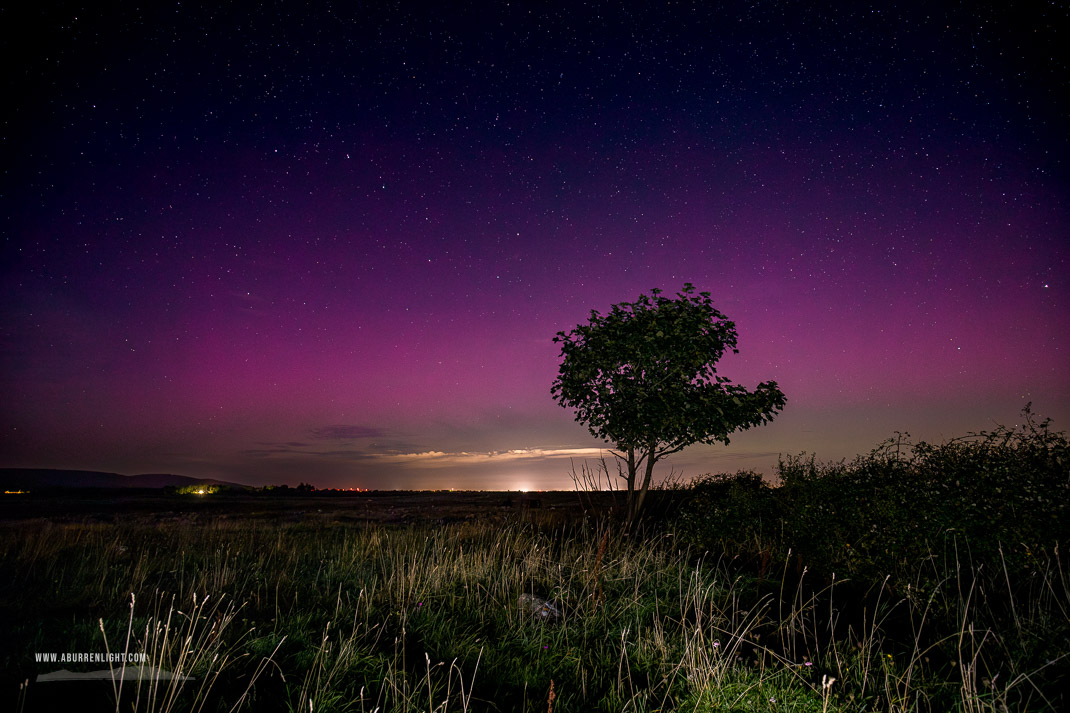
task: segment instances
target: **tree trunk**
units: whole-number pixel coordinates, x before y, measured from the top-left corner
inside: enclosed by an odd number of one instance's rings
[[[652,474],[655,462],[654,448],[652,445],[647,454],[646,466],[643,480],[636,502],[636,506],[629,516],[629,530],[633,527],[638,518],[643,506],[652,478]]]
[[[635,501],[635,487],[636,473],[635,454],[634,447],[629,447],[627,452],[628,458],[627,463],[628,467],[627,478],[627,511],[628,523],[630,524],[635,516],[636,512]]]

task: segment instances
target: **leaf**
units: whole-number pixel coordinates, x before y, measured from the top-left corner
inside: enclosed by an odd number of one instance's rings
[[[707,292],[694,296],[694,287],[688,283],[675,299],[662,296],[660,289],[639,297],[635,302],[612,305],[606,316],[592,310],[589,321],[567,333],[559,331],[554,341],[562,344],[559,371],[550,392],[560,406],[574,409],[576,420],[586,425],[593,436],[615,444],[621,450],[638,443],[651,461],[658,460],[654,452],[679,449],[698,442],[727,442],[729,433],[768,422],[787,402],[775,382],[762,382],[753,393],[717,374],[715,364],[728,351],[736,352],[737,327],[713,306]]]

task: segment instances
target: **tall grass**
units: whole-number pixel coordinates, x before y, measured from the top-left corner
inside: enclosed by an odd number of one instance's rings
[[[751,472],[707,477],[694,485],[678,530],[688,541],[731,553],[761,589],[773,562],[784,562],[780,583],[793,582],[799,595],[788,613],[780,613],[781,632],[792,635],[776,645],[790,653],[802,646],[834,672],[846,694],[868,700],[875,686],[883,687],[883,704],[892,710],[1060,710],[1069,700],[1054,697],[1070,680],[1066,642],[1070,639],[1065,556],[1059,551],[1070,535],[1070,446],[1064,434],[1051,432],[1049,420],[1039,421],[1026,408],[1021,426],[973,434],[941,444],[913,443],[901,436],[850,462],[818,464],[812,456],[782,459],[775,488]]]
[[[42,522],[8,529],[0,539],[1,670],[0,706],[34,704],[34,652],[132,650],[147,654],[147,666],[180,674],[179,678],[136,681],[116,672],[118,710],[291,711],[877,711],[1058,711],[1067,706],[1070,581],[1054,523],[1042,530],[1024,514],[985,541],[982,529],[949,521],[953,508],[925,512],[917,503],[942,503],[928,494],[896,509],[903,478],[917,489],[939,477],[964,477],[982,456],[995,468],[1000,447],[1031,469],[1062,468],[1059,439],[1000,439],[976,439],[949,451],[922,451],[914,460],[882,451],[853,465],[820,466],[802,459],[785,461],[783,486],[774,490],[748,474],[706,480],[683,492],[679,520],[627,538],[606,518],[573,523],[525,520],[400,527],[221,519],[194,527],[180,522],[64,525]],[[539,621],[518,604],[524,594],[554,602],[561,617]],[[914,514],[924,522],[909,540],[886,530]],[[1060,486],[1054,477],[1044,491],[1018,483],[1031,499]],[[1061,506],[1029,501],[1039,518]]]
[[[855,584],[836,579],[813,587],[808,572],[796,573],[794,555],[767,566],[764,580],[746,572],[739,559],[681,549],[671,534],[638,543],[616,540],[609,529],[545,529],[519,524],[500,529],[468,524],[440,528],[276,527],[221,521],[204,528],[133,526],[43,527],[10,536],[3,568],[26,598],[3,662],[11,701],[16,701],[18,682],[32,677],[32,651],[116,651],[120,640],[148,655],[147,665],[193,677],[190,681],[126,681],[122,699],[138,701],[138,710],[437,711],[542,710],[554,684],[554,711],[769,710],[826,711],[881,710],[1057,710],[1060,703],[1044,685],[1044,666],[1013,664],[1020,637],[1070,610],[1070,582],[1054,557],[1024,592],[1004,577],[1002,590],[977,579],[967,561],[948,571],[945,582],[922,597],[894,595],[884,582],[856,613],[844,611],[840,588],[854,596]],[[559,623],[538,622],[516,604],[524,593],[554,600],[563,614]],[[990,619],[1013,603],[1010,634]],[[953,612],[955,627],[944,629],[935,618]],[[167,594],[152,589],[163,581],[173,586]],[[1066,668],[1058,655],[1046,669]]]
[[[238,611],[234,604],[206,595],[199,598],[194,594],[183,612],[174,597],[157,596],[152,603],[152,612],[145,620],[144,627],[135,629],[135,597],[131,594],[129,619],[122,649],[121,664],[109,664],[114,698],[118,708],[125,697],[131,700],[134,709],[163,713],[178,710],[202,710],[214,683],[233,658],[232,651],[241,638],[224,645],[226,631],[233,623]],[[102,618],[99,623],[105,654],[113,653]],[[132,654],[140,664],[129,665]]]

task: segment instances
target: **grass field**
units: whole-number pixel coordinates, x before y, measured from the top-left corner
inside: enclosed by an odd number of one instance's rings
[[[150,711],[1065,711],[1070,633],[1070,574],[1059,544],[1065,531],[1066,439],[1043,431],[1014,440],[977,439],[929,452],[921,443],[910,460],[880,451],[849,465],[790,460],[781,465],[782,486],[773,489],[745,474],[708,479],[666,494],[645,531],[624,536],[614,518],[582,511],[578,494],[547,495],[542,508],[503,507],[502,495],[484,495],[449,510],[449,494],[431,498],[401,518],[358,517],[355,502],[311,496],[268,512],[245,498],[210,507],[164,498],[151,508],[94,506],[103,516],[5,511],[0,549],[0,604],[3,608],[0,708],[35,710],[47,685],[33,680],[44,671],[107,669],[100,663],[40,664],[33,657],[40,652],[128,652],[143,655],[146,664],[191,678],[142,677],[116,666],[114,679],[94,693],[111,709]],[[1013,513],[1016,524],[1002,525],[1001,512],[990,512],[989,539],[930,510],[949,499],[923,493],[966,469],[995,468],[998,455],[1016,468],[1011,488],[1028,490],[1036,480],[1046,499]],[[931,523],[904,536],[893,536],[897,518]],[[533,616],[530,597],[550,602],[555,616]],[[897,511],[890,506],[903,486],[915,495]],[[1001,491],[995,504],[1014,502]]]

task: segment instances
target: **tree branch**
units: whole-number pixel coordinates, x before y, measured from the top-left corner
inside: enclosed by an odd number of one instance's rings
[[[655,461],[662,458],[662,457],[681,451],[685,448],[691,444],[683,444],[678,446],[670,448],[666,448],[663,450],[656,453]]]

